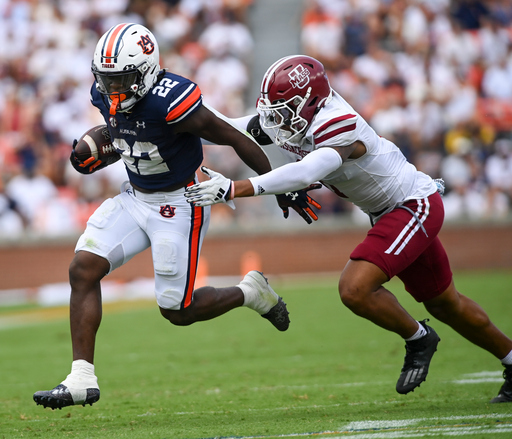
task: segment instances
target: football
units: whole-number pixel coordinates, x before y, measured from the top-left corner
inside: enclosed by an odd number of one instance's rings
[[[108,165],[113,163],[120,159],[120,155],[113,144],[107,125],[100,125],[88,130],[78,141],[75,147],[75,155],[79,160],[84,161],[91,157],[91,156],[102,161]]]

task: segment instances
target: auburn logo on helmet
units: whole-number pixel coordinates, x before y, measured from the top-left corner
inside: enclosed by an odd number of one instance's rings
[[[165,218],[171,218],[175,216],[175,212],[176,208],[168,205],[164,205],[166,206],[160,206],[160,215],[164,217]]]
[[[153,53],[155,48],[155,45],[149,36],[150,35],[142,35],[140,39],[137,43],[141,47],[144,54],[148,55]]]
[[[309,84],[310,75],[310,71],[302,65],[297,65],[292,71],[288,73],[290,80],[291,85],[295,88],[303,89],[307,85]]]

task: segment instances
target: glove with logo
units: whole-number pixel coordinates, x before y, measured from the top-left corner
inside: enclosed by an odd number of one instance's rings
[[[107,166],[108,163],[96,158],[92,156],[89,157],[85,160],[81,160],[77,155],[76,149],[78,142],[75,138],[72,147],[72,151],[70,157],[70,161],[75,170],[82,174],[90,174],[94,172]]]
[[[185,196],[188,202],[201,207],[221,203],[225,203],[234,210],[236,207],[231,197],[232,185],[232,181],[221,174],[214,171],[202,165],[201,170],[210,179],[186,188]]]
[[[318,209],[321,209],[321,205],[308,195],[307,191],[318,189],[322,187],[322,185],[318,183],[311,185],[304,189],[293,192],[289,192],[282,194],[276,195],[277,201],[280,207],[283,211],[284,219],[288,218],[289,214],[289,208],[293,209],[310,225],[314,219],[314,221],[318,220],[318,217],[310,206],[313,206]]]

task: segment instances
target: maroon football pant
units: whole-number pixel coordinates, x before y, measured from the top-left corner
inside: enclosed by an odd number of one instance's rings
[[[406,289],[419,303],[433,298],[444,292],[451,283],[452,275],[448,258],[445,250],[438,237],[444,218],[444,207],[441,197],[437,192],[427,198],[409,201],[403,204],[411,211],[400,207],[381,217],[378,221],[369,231],[364,241],[355,248],[350,257],[355,260],[363,260],[373,263],[386,273],[390,280],[395,275],[402,280]]]

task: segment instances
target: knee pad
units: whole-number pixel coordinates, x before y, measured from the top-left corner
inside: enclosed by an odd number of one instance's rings
[[[166,276],[172,276],[175,280],[186,275],[188,263],[188,247],[186,238],[182,235],[176,232],[158,231],[152,235],[152,250],[154,269],[156,274]]]
[[[157,302],[159,306],[165,309],[172,309],[176,310],[180,309],[186,290],[188,282],[189,258],[189,251],[188,240],[182,235],[176,232],[158,231],[152,235],[152,251],[155,276],[155,293]]]

